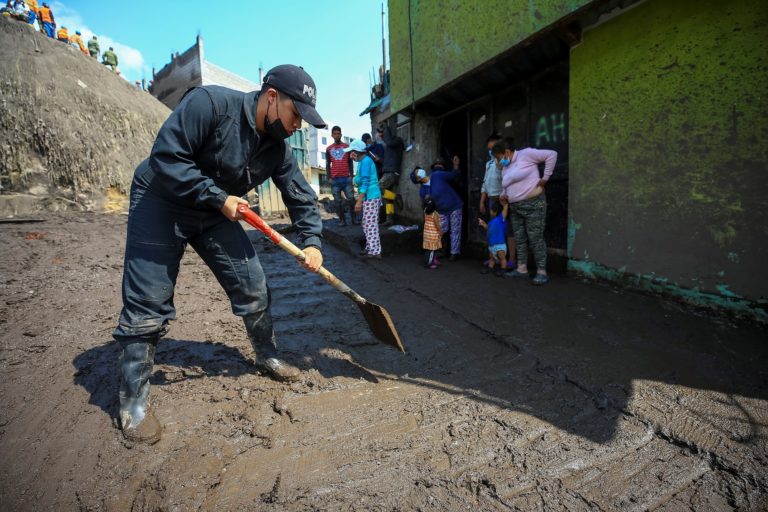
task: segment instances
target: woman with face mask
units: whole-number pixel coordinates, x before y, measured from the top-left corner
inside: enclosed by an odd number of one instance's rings
[[[489,159],[486,164],[486,169],[481,190],[481,194],[479,208],[481,215],[485,215],[487,211],[488,202],[495,200],[497,201],[502,192],[501,177],[501,169],[497,166],[497,162],[492,152],[493,146],[502,140],[501,135],[494,133],[489,136],[487,140],[488,155]]]
[[[546,213],[546,203],[544,188],[552,174],[557,160],[557,151],[526,148],[516,151],[513,138],[506,138],[492,146],[492,152],[502,172],[503,195],[509,203],[509,215],[513,226],[517,257],[517,267],[514,271],[506,273],[504,277],[529,277],[527,265],[529,243],[534,255],[536,266],[536,274],[530,282],[535,285],[544,285],[549,281],[546,269],[547,248],[544,239],[544,232]],[[545,165],[543,176],[539,175],[538,163]]]
[[[244,218],[238,207],[249,203],[241,197],[268,179],[278,188],[300,238],[306,258],[299,264],[315,273],[322,264],[322,225],[315,195],[285,139],[301,127],[302,119],[319,128],[326,126],[316,109],[316,88],[311,76],[298,66],[281,64],[268,72],[260,90],[246,93],[217,86],[203,86],[189,90],[159,130],[149,157],[137,166],[131,188],[123,277],[123,308],[113,335],[122,348],[120,359],[119,419],[125,439],[132,443],[155,443],[160,439],[162,428],[150,405],[150,380],[156,348],[175,318],[174,289],[185,248],[193,248],[217,278],[229,298],[233,314],[243,318],[245,330],[253,348],[255,365],[265,374],[281,382],[299,380],[301,371],[284,358],[278,349],[271,313],[271,299],[266,278],[254,247],[238,221]]]
[[[366,245],[362,254],[363,258],[376,259],[381,259],[381,248],[379,228],[379,211],[381,204],[381,193],[375,164],[368,152],[365,143],[361,140],[355,140],[343,151],[352,153],[352,159],[358,162],[358,171],[354,181],[358,188],[358,195],[355,207],[355,212],[362,212],[362,225],[366,241]]]

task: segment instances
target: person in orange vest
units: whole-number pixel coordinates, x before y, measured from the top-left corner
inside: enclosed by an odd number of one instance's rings
[[[63,42],[69,44],[69,36],[67,28],[63,25],[57,32],[57,38],[58,40]]]
[[[56,38],[55,31],[56,26],[54,17],[48,3],[44,2],[42,7],[38,10],[39,19],[43,29],[42,31],[50,38]]]
[[[82,53],[86,56],[89,56],[89,53],[85,45],[82,40],[81,33],[78,29],[74,34],[70,36],[69,41],[71,44],[79,48]]]

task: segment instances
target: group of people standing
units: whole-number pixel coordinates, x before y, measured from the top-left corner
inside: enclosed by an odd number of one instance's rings
[[[488,160],[481,190],[478,224],[487,231],[488,255],[482,272],[510,278],[530,278],[533,285],[545,285],[549,280],[546,268],[547,251],[544,236],[546,201],[544,190],[555,168],[558,154],[552,150],[529,148],[517,149],[513,138],[492,134],[487,138]],[[332,130],[333,144],[328,147],[326,161],[340,223],[346,226],[345,209],[350,208],[350,223],[355,224],[357,213],[362,212],[362,223],[366,244],[361,254],[365,258],[381,259],[379,223],[381,201],[389,193],[394,201],[394,188],[399,178],[403,147],[402,139],[393,137],[388,127],[376,132],[380,143],[372,143],[369,133],[349,144],[341,142],[341,129],[336,125]],[[418,185],[424,213],[423,244],[426,268],[439,268],[443,234],[449,234],[450,245],[447,253],[450,261],[456,260],[461,252],[463,214],[464,203],[456,189],[460,174],[460,158],[453,156],[450,170],[442,158],[435,159],[429,171],[417,165],[410,174],[411,182]],[[529,247],[533,254],[536,270],[532,279],[527,266]],[[391,210],[387,207],[385,224],[392,224],[395,209],[393,203]],[[354,175],[353,164],[358,161],[358,173]],[[356,200],[353,184],[359,188]],[[544,165],[543,173],[539,173],[539,163]]]
[[[493,134],[487,138],[488,159],[481,191],[478,224],[487,231],[488,256],[481,273],[494,273],[497,277],[530,278],[527,264],[529,246],[533,253],[536,269],[530,284],[543,285],[549,281],[546,268],[547,251],[544,236],[546,209],[545,187],[553,173],[557,158],[556,151],[530,148],[516,149],[514,139]],[[442,249],[442,234],[450,233],[450,260],[455,260],[460,253],[463,204],[453,185],[459,178],[459,158],[453,157],[453,170],[447,171],[442,160],[438,159],[431,167],[429,173],[418,165],[410,174],[411,181],[418,185],[424,213],[423,245],[426,268],[437,269],[440,264],[438,251]],[[543,174],[539,172],[539,163],[544,165]]]
[[[83,43],[81,31],[77,30],[71,35],[66,26],[57,27],[54,15],[48,3],[44,2],[40,7],[36,0],[8,0],[5,7],[0,10],[3,14],[27,23],[33,27],[37,21],[40,31],[48,37],[76,47],[86,56],[98,59],[101,52],[97,36],[93,34],[87,45]],[[118,58],[112,46],[102,54],[102,64],[111,68],[113,72],[117,72]]]
[[[530,278],[527,264],[529,246],[533,254],[537,270],[530,282],[535,285],[545,285],[549,280],[546,268],[547,251],[544,235],[546,215],[546,198],[544,190],[554,170],[557,160],[557,151],[531,148],[516,149],[514,138],[493,134],[486,139],[489,155],[482,187],[479,208],[482,215],[489,214],[489,220],[479,219],[479,224],[487,229],[489,257],[485,272],[493,271],[496,276],[515,278]],[[543,173],[539,173],[539,163],[544,165]]]
[[[360,221],[365,235],[366,245],[360,255],[365,258],[374,259],[381,259],[381,247],[379,226],[381,204],[384,200],[385,212],[384,225],[391,226],[394,222],[394,201],[396,197],[394,189],[399,180],[404,144],[401,138],[393,133],[389,127],[380,127],[376,132],[376,141],[367,133],[348,144],[342,142],[342,134],[340,126],[334,126],[330,132],[334,141],[326,150],[326,169],[331,182],[331,187],[340,225],[346,226],[346,211],[349,207],[351,225],[357,223],[358,214],[363,214]],[[353,162],[358,162],[358,173],[354,173]],[[354,190],[354,184],[358,187],[357,199]]]

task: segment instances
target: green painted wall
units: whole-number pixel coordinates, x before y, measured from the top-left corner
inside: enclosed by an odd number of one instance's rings
[[[411,50],[411,36],[413,44],[413,65],[417,71],[413,77],[415,100],[423,98],[443,85],[482,64],[568,14],[589,3],[589,0],[484,0],[480,1],[454,0],[389,0],[389,22],[392,112],[398,112],[412,103]]]
[[[608,274],[615,281],[627,274],[674,289],[684,289],[713,303],[731,301],[754,306],[768,297],[768,2],[764,0],[649,0],[584,33],[582,43],[572,50],[570,66],[570,242],[571,268],[585,273]]]

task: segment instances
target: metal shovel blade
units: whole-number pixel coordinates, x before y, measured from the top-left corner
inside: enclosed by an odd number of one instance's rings
[[[357,302],[358,306],[370,329],[374,336],[381,342],[399,349],[402,352],[406,352],[400,339],[393,322],[388,312],[381,306],[371,302],[367,301],[365,303]]]
[[[404,353],[405,349],[389,314],[384,308],[362,297],[324,267],[320,267],[317,273],[328,283],[356,303],[360,309],[371,331],[380,342],[395,347]],[[238,210],[243,216],[245,221],[260,231],[276,245],[299,260],[305,260],[306,256],[303,252],[288,240],[265,223],[263,219],[254,212],[245,204],[238,205]]]

